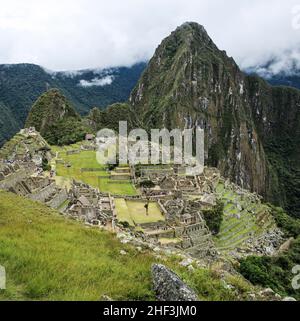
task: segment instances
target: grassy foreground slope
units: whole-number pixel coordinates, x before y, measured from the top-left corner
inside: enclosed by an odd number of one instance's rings
[[[0,264],[6,268],[7,278],[7,290],[0,293],[0,298],[13,299],[20,299],[97,300],[105,294],[117,299],[149,299],[153,297],[150,284],[150,265],[154,261],[153,257],[147,254],[140,254],[134,249],[123,245],[110,233],[88,228],[76,222],[63,218],[56,212],[41,204],[33,202],[6,192],[0,191]],[[127,251],[129,255],[123,256],[119,253],[121,249]]]
[[[0,300],[99,300],[103,295],[107,295],[116,300],[151,300],[155,298],[151,288],[151,276],[150,272],[151,264],[159,262],[153,255],[146,250],[140,253],[137,249],[129,245],[121,244],[113,234],[92,228],[88,228],[77,222],[64,218],[54,211],[43,205],[7,192],[0,191],[0,264],[6,268],[7,280],[7,290],[0,290]],[[243,297],[250,289],[249,285],[240,278],[230,277],[228,282],[235,285],[235,291],[225,288],[217,274],[209,270],[196,268],[194,272],[190,272],[185,268],[178,265],[180,259],[172,256],[162,262],[175,271],[191,286],[196,290],[200,298],[206,300],[232,300],[237,299],[237,291]],[[121,255],[119,250],[125,250],[128,255]]]

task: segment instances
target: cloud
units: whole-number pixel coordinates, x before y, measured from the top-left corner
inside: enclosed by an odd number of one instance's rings
[[[203,24],[220,49],[226,50],[244,68],[262,64],[275,57],[285,65],[286,53],[293,52],[299,47],[300,37],[300,20],[297,8],[300,4],[300,0],[246,0],[242,1],[236,0],[221,1],[217,0],[113,0],[109,1],[101,0],[28,0],[24,1],[12,0],[8,1],[0,0],[0,63],[13,63],[26,62],[38,64],[52,70],[74,70],[92,68],[104,68],[124,65],[128,66],[151,57],[161,40],[179,25],[186,21],[194,21]]]
[[[254,72],[265,78],[269,78],[275,75],[282,73],[286,75],[296,75],[294,74],[300,75],[300,49],[294,49],[285,51],[280,54],[275,55],[266,61],[262,61],[257,64],[255,64],[249,68],[245,68],[251,72]]]
[[[106,86],[112,84],[113,80],[114,80],[114,76],[105,76],[107,77],[99,78],[95,78],[90,81],[84,80],[80,80],[79,85],[79,86],[84,87],[88,87],[99,86],[101,87]]]

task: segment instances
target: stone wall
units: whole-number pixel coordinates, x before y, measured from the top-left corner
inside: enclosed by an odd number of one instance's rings
[[[24,168],[21,168],[15,172],[13,172],[6,176],[4,176],[4,179],[0,181],[0,188],[3,189],[8,190],[16,185],[16,184],[24,179],[30,175]]]
[[[55,195],[47,204],[51,207],[57,209],[68,199],[68,195],[65,189],[60,189]]]
[[[80,150],[70,150],[66,152],[66,155],[70,155],[79,154],[80,152]]]
[[[159,222],[155,222],[139,224],[142,228],[146,229],[157,230],[164,229],[166,226],[166,222],[164,221],[157,221]]]
[[[28,195],[29,198],[36,201],[43,202],[44,202],[53,195],[56,191],[56,187],[55,182],[53,182],[48,185],[40,190],[36,191],[33,193]]]

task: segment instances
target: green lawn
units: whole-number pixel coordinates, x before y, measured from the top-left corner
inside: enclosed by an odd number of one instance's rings
[[[118,181],[110,180],[109,176],[109,172],[106,170],[106,166],[102,165],[97,162],[96,155],[96,151],[81,151],[79,154],[67,155],[65,148],[58,147],[54,147],[53,150],[59,153],[58,158],[64,160],[66,164],[70,164],[72,167],[68,167],[64,164],[56,164],[57,175],[62,177],[73,178],[80,181],[84,182],[94,187],[98,187],[100,191],[105,192],[109,192],[113,194],[128,195],[137,195],[137,192],[130,180],[124,182],[118,183]],[[88,172],[80,170],[83,168],[94,169],[99,169],[99,171],[94,172],[92,171]]]
[[[118,218],[120,222],[126,221],[132,226],[138,224],[149,223],[153,223],[166,220],[163,216],[157,203],[155,202],[149,202],[149,211],[147,216],[145,206],[146,202],[140,201],[130,201],[122,199],[115,199],[117,214]]]
[[[55,181],[57,185],[63,188],[67,188],[69,190],[71,186],[71,182],[72,182],[71,178],[60,176],[55,176]]]
[[[173,244],[180,243],[182,240],[178,238],[159,238],[159,242],[164,245],[171,244]]]
[[[69,150],[81,149],[80,148],[83,142],[79,142],[77,143],[65,146],[56,146],[52,145],[51,148],[52,151],[55,152],[65,152]]]
[[[117,212],[117,215],[119,222],[128,222],[130,226],[135,226],[135,225],[132,219],[128,208],[127,203],[125,199],[114,199],[115,203]]]
[[[104,294],[116,300],[150,300],[154,298],[151,279],[151,265],[160,261],[146,250],[141,253],[132,246],[121,244],[114,234],[102,231],[96,228],[88,228],[80,223],[66,218],[44,205],[0,190],[0,265],[5,266],[7,278],[6,290],[0,290],[0,300],[99,300]],[[196,268],[193,273],[178,264],[181,258],[171,257],[162,263],[172,269],[192,287],[196,290],[201,300],[231,300],[235,298],[234,292],[224,288],[219,278],[209,270]],[[129,254],[121,255],[119,250],[124,250]]]

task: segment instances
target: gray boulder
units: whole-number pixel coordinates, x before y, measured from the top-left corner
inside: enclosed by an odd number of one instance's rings
[[[159,264],[153,264],[152,269],[153,287],[156,294],[157,301],[197,301],[199,300],[195,292],[189,287],[173,272],[167,268],[163,265]]]

